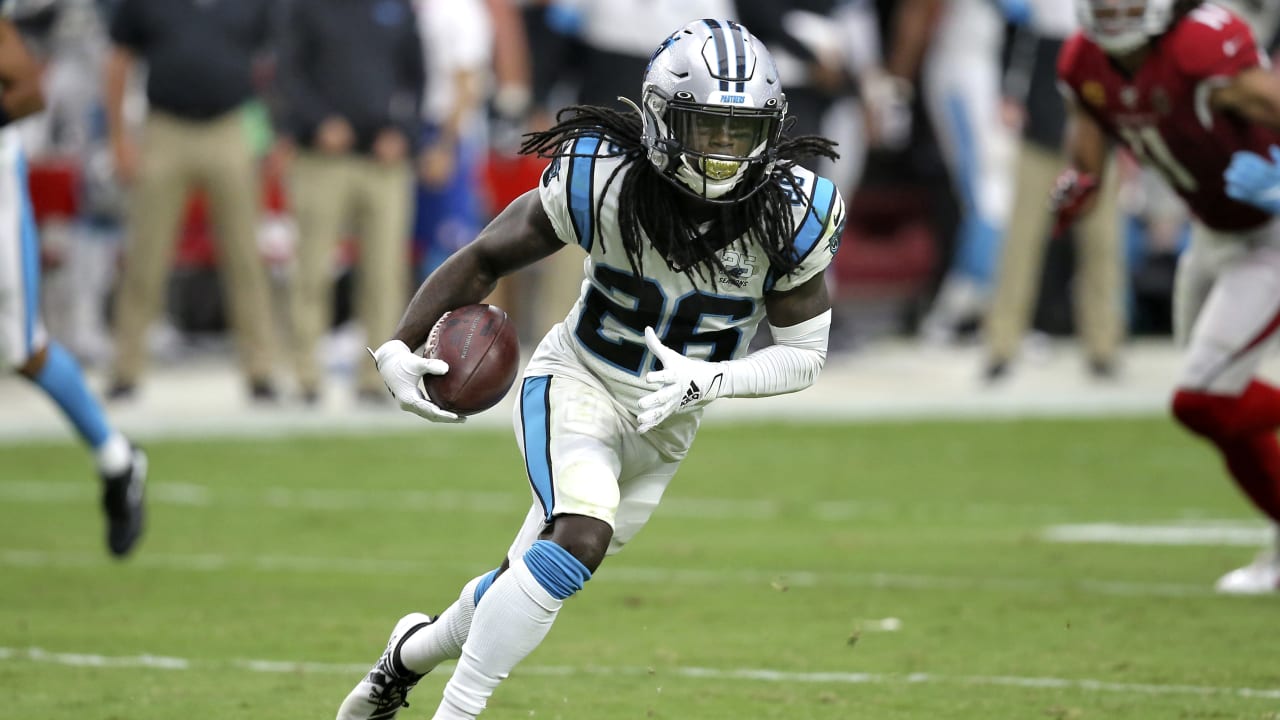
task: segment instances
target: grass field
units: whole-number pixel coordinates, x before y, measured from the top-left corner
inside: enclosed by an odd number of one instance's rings
[[[1279,598],[1223,598],[1209,592],[1216,576],[1252,557],[1255,547],[1214,545],[1062,544],[1044,539],[1051,526],[1081,523],[1144,525],[1232,520],[1260,525],[1226,479],[1210,450],[1161,419],[1136,420],[707,427],[650,526],[568,603],[547,641],[498,689],[485,719],[573,719],[1060,719],[1280,718]],[[73,445],[0,446],[0,718],[55,720],[171,720],[332,718],[338,703],[378,654],[394,621],[407,610],[439,612],[464,582],[499,561],[530,502],[509,433],[432,428],[409,436],[152,443],[151,527],[138,555],[123,564],[106,559],[86,454]],[[426,677],[402,719],[429,719],[447,672]]]

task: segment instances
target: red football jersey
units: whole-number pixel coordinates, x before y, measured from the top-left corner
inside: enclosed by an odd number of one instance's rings
[[[1266,156],[1269,146],[1280,143],[1280,134],[1231,114],[1210,109],[1209,95],[1214,86],[1244,70],[1268,63],[1245,22],[1220,6],[1202,5],[1177,22],[1167,33],[1156,39],[1142,66],[1129,77],[1095,44],[1079,33],[1068,39],[1059,57],[1058,76],[1077,101],[1114,139],[1126,145],[1146,166],[1157,168],[1203,223],[1214,230],[1233,232],[1251,229],[1270,221],[1270,215],[1253,206],[1236,202],[1225,195],[1223,175],[1234,152],[1248,149]]]

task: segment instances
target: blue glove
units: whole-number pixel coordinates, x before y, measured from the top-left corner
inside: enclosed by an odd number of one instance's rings
[[[998,0],[998,4],[1003,14],[1006,21],[1018,26],[1024,26],[1030,23],[1033,13],[1033,9],[1029,0]]]
[[[1270,160],[1250,151],[1238,151],[1232,155],[1231,161],[1224,174],[1226,185],[1226,193],[1230,198],[1253,205],[1272,214],[1280,214],[1280,146],[1272,145],[1269,150]]]

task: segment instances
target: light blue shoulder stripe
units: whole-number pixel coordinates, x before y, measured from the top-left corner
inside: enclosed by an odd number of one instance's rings
[[[802,259],[809,254],[822,236],[830,219],[829,215],[835,192],[835,187],[833,182],[823,177],[815,176],[815,182],[810,209],[806,213],[806,218],[795,238],[794,245],[797,259]]]
[[[579,245],[589,253],[593,245],[595,228],[593,189],[596,157],[601,144],[600,138],[588,136],[580,138],[574,142],[570,149],[568,206]]]

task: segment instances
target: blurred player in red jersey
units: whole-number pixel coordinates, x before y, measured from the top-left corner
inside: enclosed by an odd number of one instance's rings
[[[1266,153],[1280,141],[1280,78],[1272,73],[1246,22],[1224,8],[1194,0],[1075,0],[1082,31],[1067,42],[1059,58],[1058,75],[1073,107],[1067,146],[1070,167],[1060,176],[1051,200],[1062,230],[1090,208],[1112,141],[1124,144],[1144,165],[1158,169],[1195,215],[1191,245],[1179,262],[1174,301],[1175,333],[1188,352],[1172,401],[1172,413],[1182,425],[1215,445],[1239,487],[1273,523],[1280,523],[1280,390],[1254,377],[1262,356],[1274,343],[1280,323],[1280,225],[1269,212],[1228,195],[1224,175],[1236,152]],[[1216,583],[1220,593],[1280,592],[1280,549],[1278,545],[1248,566],[1228,573]]]

